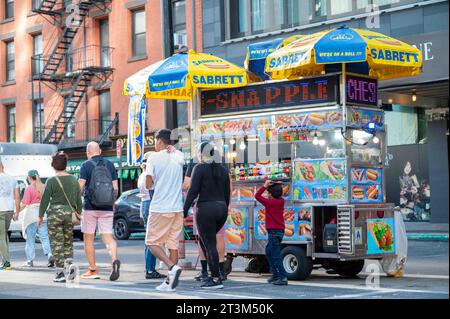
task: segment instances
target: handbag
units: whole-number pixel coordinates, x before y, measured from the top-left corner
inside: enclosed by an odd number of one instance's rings
[[[72,205],[69,200],[65,192],[62,184],[58,177],[59,176],[55,176],[56,179],[63,192],[64,195],[67,202],[72,209],[72,221],[73,225],[79,225],[81,222],[81,214],[80,214],[75,210],[74,210]]]

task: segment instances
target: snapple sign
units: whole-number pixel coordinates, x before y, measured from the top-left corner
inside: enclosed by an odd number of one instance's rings
[[[377,95],[378,91],[378,87],[377,80],[375,79],[368,78],[351,75],[348,75],[346,83],[347,103],[350,104],[364,105],[377,106],[378,102],[378,97]]]

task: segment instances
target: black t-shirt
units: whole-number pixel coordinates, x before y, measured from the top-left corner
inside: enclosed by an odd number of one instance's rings
[[[192,159],[188,165],[186,172],[185,177],[189,177],[189,179],[192,175],[192,172],[194,168],[197,164],[198,163],[194,163],[194,162]]]
[[[230,200],[230,180],[228,172],[221,164],[214,164],[216,169],[218,170],[218,176],[214,176],[213,164],[200,163],[196,165],[191,178],[191,184],[184,205],[184,211],[187,212],[192,205],[195,199],[198,197],[198,202],[217,201],[224,201],[228,207]]]
[[[86,180],[86,182],[83,194],[84,202],[83,209],[88,210],[113,211],[113,206],[109,207],[99,208],[93,206],[90,202],[87,193],[87,188],[88,190],[93,168],[94,170],[94,165],[91,161],[98,162],[102,160],[106,162],[106,166],[110,173],[113,181],[117,181],[117,173],[115,168],[113,164],[109,161],[100,156],[95,156],[91,158],[93,159],[87,161],[82,164],[80,171],[80,179]]]

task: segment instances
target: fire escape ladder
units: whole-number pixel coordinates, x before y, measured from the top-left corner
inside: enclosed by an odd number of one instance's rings
[[[76,111],[88,89],[91,80],[93,76],[92,72],[86,70],[82,70],[78,75],[73,86],[72,87],[69,96],[65,102],[64,107],[48,134],[44,140],[44,143],[48,143],[57,144],[62,140],[70,122],[74,119]]]

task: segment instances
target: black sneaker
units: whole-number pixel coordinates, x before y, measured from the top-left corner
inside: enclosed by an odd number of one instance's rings
[[[210,278],[207,278],[209,279],[200,286],[203,289],[207,289],[211,290],[218,289],[223,289],[224,287],[221,280],[219,278],[216,282],[214,279]]]
[[[116,281],[120,276],[120,260],[116,259],[112,264],[112,271],[110,277],[110,281]]]
[[[288,281],[287,278],[282,278],[284,279],[279,278],[281,279],[278,279],[272,282],[273,285],[280,285],[280,286],[284,285],[288,285]]]
[[[207,281],[209,277],[207,272],[201,272],[196,276],[194,278],[196,281],[205,282]]]
[[[66,281],[66,279],[63,271],[59,271],[61,272],[58,272],[53,280],[55,282],[61,283],[65,283]]]
[[[53,256],[51,256],[48,260],[48,262],[47,267],[50,268],[54,268],[55,266],[55,260]]]
[[[145,278],[150,280],[151,279],[163,279],[167,277],[166,275],[162,274],[155,270],[156,271],[150,271],[152,272],[147,271],[146,274]]]
[[[267,279],[268,284],[269,283],[272,283],[276,281],[278,279],[272,275],[272,276]]]

